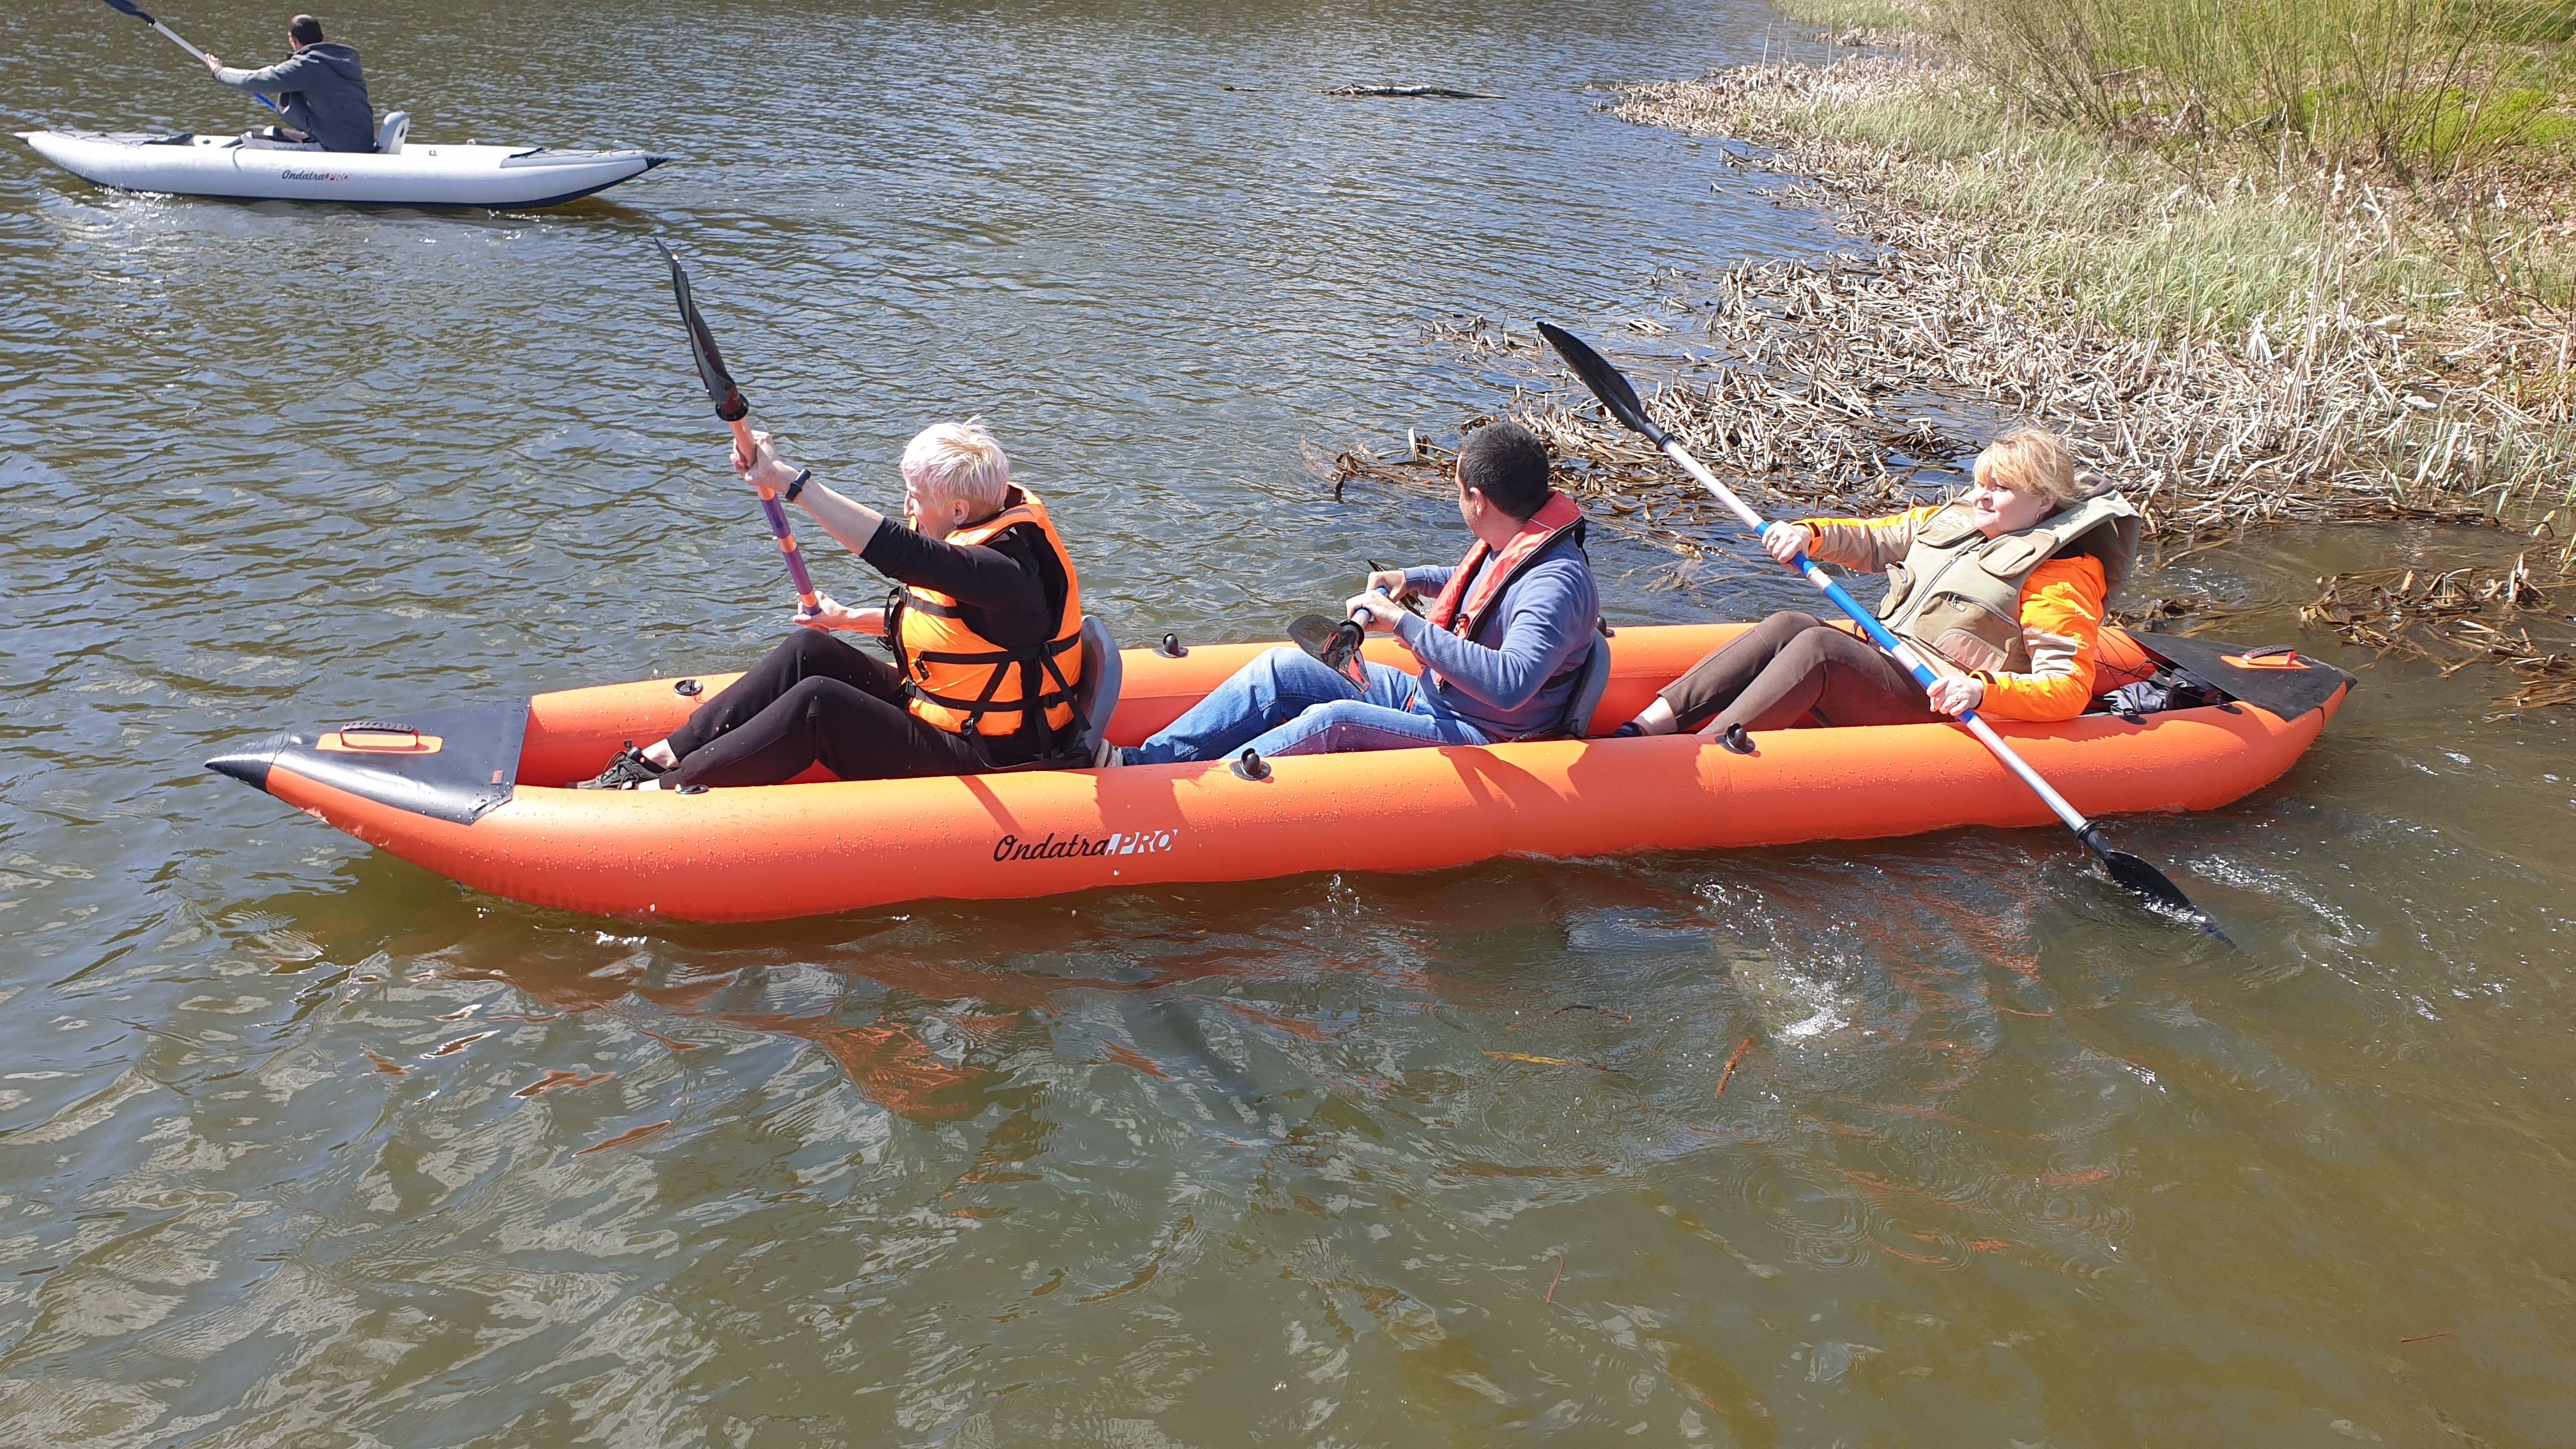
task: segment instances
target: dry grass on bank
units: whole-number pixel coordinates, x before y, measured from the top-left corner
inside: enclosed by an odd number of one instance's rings
[[[2332,210],[2305,196],[2236,186],[2212,197],[2143,176],[2083,137],[1979,117],[1970,81],[1907,61],[1871,57],[1829,67],[1749,66],[1692,82],[1637,87],[1621,96],[1618,113],[1637,122],[1767,144],[1758,164],[1812,176],[1887,252],[1870,280],[1818,282],[1832,296],[1830,332],[1771,355],[1798,366],[1825,365],[1850,382],[1901,385],[1931,372],[1945,392],[1984,397],[2068,430],[2096,461],[2161,492],[2164,510],[2199,533],[2212,521],[2332,517],[2358,496],[2406,509],[2478,513],[2560,535],[2576,462],[2570,326],[2549,314],[2498,315],[2446,303],[2443,263],[2401,239],[2383,196],[2365,182],[2327,190]],[[1744,427],[1742,388],[1698,387],[1700,431],[1722,435]],[[1822,316],[1823,296],[1789,317]]]

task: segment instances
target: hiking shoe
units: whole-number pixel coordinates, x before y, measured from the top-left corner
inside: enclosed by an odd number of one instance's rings
[[[669,771],[646,758],[629,740],[625,746],[595,779],[576,783],[575,789],[632,789],[641,784],[657,779]]]
[[[1128,764],[1125,748],[1103,741],[1094,754],[1093,767],[1100,769],[1119,767]]]
[[[1611,733],[1611,738],[1641,737],[1646,732],[1633,720],[1621,725]]]

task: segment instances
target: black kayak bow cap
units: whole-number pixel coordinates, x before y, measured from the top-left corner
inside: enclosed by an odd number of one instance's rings
[[[291,732],[280,731],[262,738],[246,747],[210,758],[204,762],[206,768],[266,793],[271,768],[280,752],[289,745]]]

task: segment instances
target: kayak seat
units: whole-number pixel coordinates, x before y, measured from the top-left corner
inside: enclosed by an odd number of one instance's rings
[[[1611,676],[1611,653],[1607,638],[1596,636],[1590,653],[1569,699],[1561,732],[1566,738],[1581,739],[1587,736]]]
[[[1084,615],[1080,632],[1082,671],[1074,690],[1076,709],[1084,724],[1078,757],[1085,767],[1093,759],[1117,707],[1123,681],[1121,652],[1104,624],[1096,616]]]
[[[411,120],[409,112],[396,110],[387,113],[380,128],[375,147],[377,154],[396,155],[400,153],[407,138]]]

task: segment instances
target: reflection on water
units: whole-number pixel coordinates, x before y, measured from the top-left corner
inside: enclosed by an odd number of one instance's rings
[[[688,371],[647,234],[677,241],[761,420],[858,493],[889,498],[899,443],[929,419],[982,411],[1075,528],[1089,593],[1125,637],[1254,638],[1347,589],[1362,559],[1440,556],[1458,545],[1446,499],[1314,486],[1296,447],[1449,426],[1527,380],[1422,337],[1453,313],[1608,324],[1660,311],[1705,267],[1836,243],[1692,143],[1592,114],[1584,84],[1681,73],[1793,43],[1763,12],[1724,4],[712,7],[494,9],[473,3],[350,22],[382,103],[414,109],[424,136],[647,142],[685,158],[605,201],[528,217],[319,212],[100,194],[18,155],[0,170],[0,596],[0,1001],[0,1440],[21,1443],[1482,1443],[2563,1443],[2576,1291],[2558,1268],[2569,1235],[2567,826],[2576,772],[2561,720],[2485,721],[2479,680],[2362,660],[2363,692],[2285,785],[2217,815],[2120,825],[2247,943],[2235,953],[2145,919],[2050,832],[951,906],[752,928],[628,927],[477,898],[197,770],[214,743],[285,722],[727,664],[774,637],[787,595]],[[13,124],[229,126],[249,119],[151,36],[80,0],[0,11],[0,108]],[[2359,530],[2196,555],[2155,584],[2243,607],[2242,631],[2285,640],[2314,575],[2396,556],[2434,566],[2482,541]],[[1756,614],[1797,594],[1748,560],[1669,582],[1668,559],[1616,538],[1595,548],[1614,619]],[[210,3],[181,28],[238,60],[269,41],[274,14]],[[1383,79],[1498,92],[1493,102],[1332,102],[1322,86]],[[864,593],[857,570],[818,554],[825,586]]]

